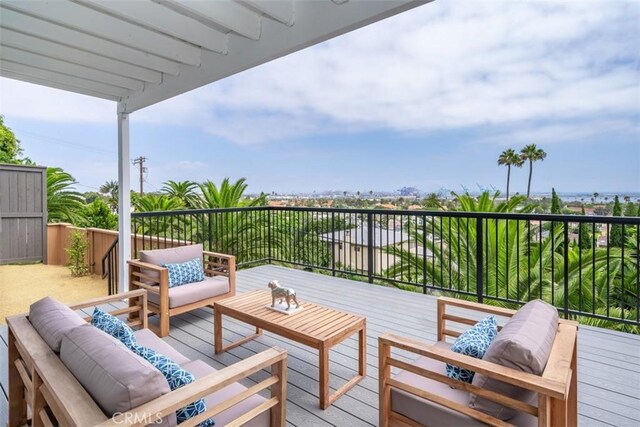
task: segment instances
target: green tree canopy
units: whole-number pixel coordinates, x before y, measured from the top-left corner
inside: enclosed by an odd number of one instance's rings
[[[579,244],[580,249],[592,249],[593,239],[591,235],[589,228],[589,224],[585,222],[581,222],[580,225],[579,240],[578,244]],[[583,216],[587,215],[583,204],[581,210],[581,215]]]
[[[12,130],[4,124],[4,116],[0,114],[0,163],[23,163],[19,157],[23,152],[19,141]]]
[[[561,214],[562,212],[562,202],[558,195],[557,194],[554,188],[552,188],[552,193],[551,208],[550,212],[553,214]]]
[[[101,198],[96,198],[90,203],[85,205],[82,212],[83,220],[81,226],[98,228],[110,230],[117,230],[118,226],[118,216],[114,214],[106,203]]]
[[[84,199],[81,193],[77,192],[74,188],[75,180],[69,173],[65,172],[62,168],[53,167],[47,169],[47,196],[48,222],[70,222],[78,225],[82,220],[82,212],[84,205]]]
[[[198,187],[197,183],[190,181],[178,181],[168,180],[163,185],[161,191],[171,197],[177,198],[182,201],[184,207],[191,209],[192,208],[196,208],[198,204],[198,194],[195,192]]]
[[[623,234],[622,225],[618,224],[612,224],[610,230],[609,245],[613,247],[622,247],[624,241]],[[613,213],[613,217],[618,217],[622,215],[622,208],[617,194],[614,198]]]
[[[219,187],[211,181],[207,181],[199,185],[202,194],[202,198],[199,202],[199,207],[206,209],[240,207],[262,206],[266,204],[266,195],[262,194],[258,197],[253,199],[244,198],[244,193],[248,185],[245,178],[241,178],[233,184],[230,182],[229,178],[225,178],[222,182]]]

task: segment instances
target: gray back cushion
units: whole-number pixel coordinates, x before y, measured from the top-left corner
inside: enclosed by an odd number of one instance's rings
[[[169,385],[160,371],[125,347],[121,342],[89,324],[85,324],[70,331],[63,337],[60,354],[60,359],[105,413],[109,417],[118,412],[125,412],[169,392]]]
[[[541,376],[547,363],[556,334],[558,325],[558,314],[556,308],[540,300],[535,300],[524,305],[507,323],[494,340],[485,354],[483,360],[521,371]],[[530,401],[534,393],[524,389],[492,379],[477,373],[471,384],[521,400]],[[516,411],[472,394],[468,406],[503,420],[508,420],[515,416]]]
[[[56,300],[50,297],[46,297],[30,305],[29,320],[34,328],[54,352],[59,353],[62,339],[65,334],[70,330],[86,323],[84,319],[67,306]]]
[[[169,263],[182,263],[193,259],[202,257],[203,248],[203,244],[195,244],[193,245],[183,246],[171,248],[151,250],[144,250],[139,252],[139,259],[143,262],[160,266]],[[141,272],[157,281],[159,276],[159,274],[153,270],[141,269]]]

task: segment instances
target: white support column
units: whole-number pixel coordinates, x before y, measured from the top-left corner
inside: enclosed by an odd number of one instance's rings
[[[131,259],[131,219],[130,176],[130,166],[129,162],[130,154],[129,129],[129,114],[121,111],[119,104],[118,114],[118,194],[119,233],[118,262],[118,292],[125,292],[129,289],[128,276],[128,266],[127,261]]]

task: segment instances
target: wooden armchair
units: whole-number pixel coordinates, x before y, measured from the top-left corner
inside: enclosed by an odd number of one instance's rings
[[[531,374],[479,359],[459,354],[448,349],[447,337],[456,338],[461,334],[453,324],[464,325],[474,325],[482,313],[511,318],[517,311],[454,299],[442,297],[438,300],[437,344],[432,345],[419,341],[390,334],[379,336],[379,371],[380,427],[392,426],[413,427],[427,424],[415,421],[400,409],[396,411],[393,399],[398,393],[411,397],[425,407],[434,408],[444,414],[455,414],[456,425],[482,425],[505,426],[515,425],[560,426],[577,426],[577,322],[560,320],[549,358],[541,376]],[[446,363],[471,370],[482,375],[535,392],[537,396],[537,404],[518,400],[503,394],[449,378],[443,369]],[[504,421],[468,406],[468,397],[471,393],[517,411],[518,415],[512,420]],[[420,383],[427,386],[420,387],[393,378],[391,372],[392,367],[423,378]],[[422,362],[408,363],[392,355],[393,348],[421,356]],[[428,426],[444,425],[441,417],[433,416]],[[448,311],[448,307],[454,307],[455,313]],[[469,312],[473,312],[469,318],[464,314]],[[451,395],[458,396],[452,400]],[[431,369],[424,369],[428,365]]]
[[[159,315],[159,330],[153,329],[161,338],[169,335],[170,323],[170,317],[176,315],[207,306],[212,306],[215,301],[234,296],[236,292],[236,270],[235,257],[231,255],[204,251],[201,244],[172,248],[140,251],[140,259],[129,261],[129,284],[131,290],[138,289],[145,289],[148,293],[148,312]],[[203,281],[170,288],[168,278],[168,270],[161,265],[168,263],[183,262],[202,256],[206,279]]]

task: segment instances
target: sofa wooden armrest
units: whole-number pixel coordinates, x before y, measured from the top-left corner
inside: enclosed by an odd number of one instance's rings
[[[133,328],[137,327],[144,328],[148,327],[147,318],[147,291],[144,289],[137,289],[128,292],[92,299],[81,303],[70,305],[71,309],[76,311],[86,308],[93,307],[114,302],[121,302],[125,300],[129,301],[129,307],[111,310],[105,310],[110,314],[114,316],[125,314],[129,314],[129,326]],[[89,322],[91,321],[91,315],[84,319]]]
[[[413,339],[390,334],[379,336],[379,380],[380,426],[418,426],[415,422],[391,410],[391,390],[396,389],[416,396],[490,425],[503,426],[511,424],[467,406],[422,389],[417,388],[394,379],[391,375],[392,367],[475,394],[502,405],[538,417],[538,426],[568,426],[577,423],[577,322],[560,320],[549,358],[544,371],[540,376],[527,373],[480,359],[459,354],[444,348]],[[432,371],[401,360],[391,353],[394,348],[441,362],[464,368],[497,380],[538,393],[538,407],[490,390],[486,390],[472,384],[451,379],[441,372]],[[478,320],[459,311],[454,314],[447,311],[447,307],[455,307],[480,313],[511,317],[517,311],[443,297],[438,299],[438,341],[445,341],[447,337],[456,337],[460,335],[450,323],[473,325]]]
[[[189,403],[219,390],[231,384],[249,376],[263,369],[271,367],[271,375],[242,393],[208,408],[206,412],[184,422],[179,426],[190,427],[196,426],[207,418],[213,417],[237,403],[270,387],[271,391],[270,398],[261,405],[242,415],[234,421],[234,425],[241,425],[249,421],[265,411],[271,410],[271,426],[284,426],[286,422],[286,388],[287,384],[286,371],[287,351],[279,348],[271,348],[197,380],[190,384],[166,394],[138,407],[134,410],[120,414],[102,423],[99,427],[116,426],[140,426],[150,424],[158,418],[166,416]]]

